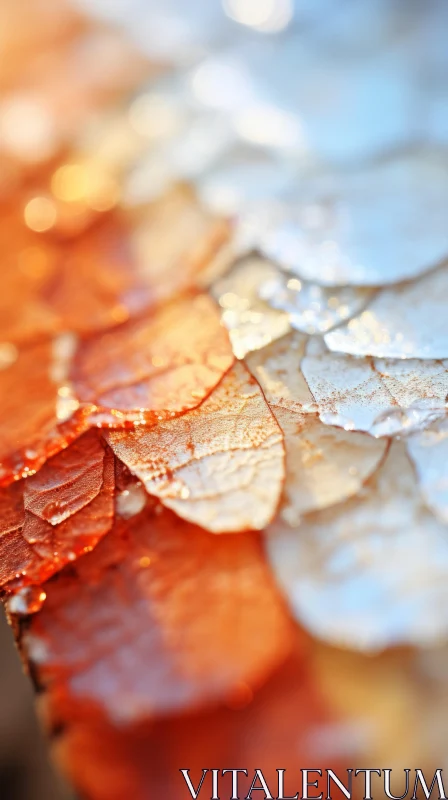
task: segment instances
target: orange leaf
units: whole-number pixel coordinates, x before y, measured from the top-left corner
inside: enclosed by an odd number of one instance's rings
[[[197,406],[211,391],[232,363],[233,357],[227,334],[221,326],[218,312],[212,300],[205,293],[194,297],[185,296],[165,306],[153,314],[125,324],[81,344],[73,363],[72,378],[76,394],[82,402],[96,404],[99,408],[99,420],[117,425],[127,419],[150,422],[177,415]]]
[[[53,690],[99,706],[108,718],[120,723],[135,722],[177,710],[206,705],[234,694],[243,683],[249,687],[258,686],[286,655],[290,645],[290,622],[270,576],[257,534],[214,537],[157,506],[152,505],[128,522],[119,521],[112,533],[89,554],[45,586],[47,598],[41,612],[32,618],[26,645],[29,659],[38,663],[42,680],[49,683]]]
[[[43,581],[84,552],[90,550],[111,527],[113,522],[114,460],[112,453],[104,444],[96,432],[89,432],[69,447],[48,461],[36,475],[0,491],[1,518],[0,541],[0,577],[3,587],[9,590],[22,586]],[[19,599],[26,605],[26,594]]]
[[[52,378],[52,370],[57,364],[52,343],[46,342],[29,348],[19,353],[12,345],[9,351],[11,356],[12,363],[0,370],[0,485],[8,484],[12,479],[32,473],[49,457],[60,450],[84,430],[86,426],[84,415],[81,411],[65,421],[58,420],[59,408],[58,384]]]

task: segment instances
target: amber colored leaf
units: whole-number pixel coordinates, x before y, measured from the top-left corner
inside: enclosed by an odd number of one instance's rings
[[[57,372],[63,365],[55,343],[47,342],[19,351],[11,344],[0,346],[0,358],[3,353],[6,363],[0,371],[0,485],[8,484],[12,479],[32,473],[49,457],[63,448],[86,427],[86,420],[82,411],[66,419],[64,402],[71,399],[58,396]]]
[[[31,547],[22,535],[25,514],[23,503],[23,482],[17,482],[6,488],[0,488],[0,582],[2,586],[26,568],[32,555]]]
[[[130,243],[137,266],[137,273],[143,284],[152,295],[152,300],[162,301],[176,292],[190,288],[201,282],[202,273],[228,240],[231,230],[229,222],[225,219],[211,214],[201,206],[193,190],[186,185],[178,185],[167,192],[155,202],[128,212],[125,218],[132,231]]]
[[[0,539],[0,575],[3,588],[10,590],[32,583],[39,583],[94,546],[113,524],[114,506],[114,456],[96,432],[87,433],[66,449],[49,460],[37,474],[1,490],[2,525]]]
[[[167,506],[183,517],[215,533],[230,532],[263,528],[271,521],[277,507],[284,477],[284,454],[281,432],[268,408],[258,385],[242,364],[237,363],[200,407],[176,419],[164,421],[152,429],[139,428],[134,432],[110,432],[107,438],[114,451],[141,480],[149,493],[158,497]]]
[[[22,343],[68,330],[83,334],[88,334],[122,322],[176,293],[199,284],[202,270],[225,242],[229,234],[229,223],[209,214],[201,208],[193,192],[185,187],[177,187],[146,207],[130,211],[116,210],[100,219],[80,236],[64,241],[60,234],[71,225],[79,227],[86,214],[95,215],[87,205],[88,198],[82,198],[76,203],[58,203],[51,196],[47,202],[53,203],[56,216],[56,231],[38,235],[27,229],[22,217],[16,212],[4,210],[0,224],[0,243],[2,254],[4,292],[0,300],[0,339],[14,343]],[[53,182],[60,191],[68,191],[71,182],[94,181],[92,175],[95,165],[75,162],[60,166],[53,175]],[[97,166],[99,188],[105,176]],[[23,206],[31,199],[27,194],[23,199]]]
[[[290,646],[290,623],[267,567],[258,535],[251,533],[235,537],[215,537],[153,504],[141,514],[126,522],[118,521],[113,532],[89,554],[44,586],[47,598],[41,611],[31,619],[26,644],[27,657],[36,664],[43,682],[55,691],[98,706],[109,720],[122,724],[147,720],[165,713],[207,704],[231,695],[244,683],[253,688],[263,682],[272,669],[284,659]]]
[[[72,376],[75,392],[81,401],[99,406],[101,417],[112,424],[128,419],[152,422],[184,412],[198,405],[219,381],[224,373],[232,364],[233,356],[227,334],[220,324],[219,314],[212,300],[205,294],[185,296],[142,318],[125,324],[81,344],[74,360]]]

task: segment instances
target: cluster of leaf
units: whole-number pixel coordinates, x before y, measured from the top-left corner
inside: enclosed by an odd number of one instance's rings
[[[421,723],[422,708],[416,699],[409,723],[403,707],[417,696],[419,656],[388,653],[368,660],[362,655],[398,645],[430,646],[447,637],[448,497],[446,486],[448,347],[444,307],[448,289],[446,207],[448,189],[446,156],[420,148],[404,156],[393,152],[370,167],[344,172],[318,169],[279,194],[263,185],[264,167],[234,144],[191,188],[164,177],[162,191],[131,207],[124,192],[111,208],[95,209],[88,191],[74,201],[64,199],[65,181],[93,169],[102,187],[128,182],[129,162],[148,146],[130,134],[127,109],[85,149],[48,165],[48,173],[18,178],[12,198],[4,198],[0,223],[3,289],[0,305],[0,584],[23,657],[45,699],[45,715],[60,757],[76,783],[91,800],[179,796],[178,767],[262,766],[266,774],[325,756],[328,767],[357,752],[350,743],[364,727],[358,711],[366,695],[373,698],[365,713],[372,730],[358,752],[379,754],[387,716],[372,707],[382,694],[399,706],[390,739],[406,738],[405,754],[421,751],[421,739],[411,737],[414,717]],[[54,211],[54,223],[45,231],[23,214],[30,197],[43,198]],[[231,218],[213,213],[222,175],[228,196],[243,195]],[[243,166],[252,165],[261,196],[252,204]],[[56,59],[67,53],[67,42],[83,34],[76,27],[62,36]],[[413,671],[398,698],[395,690],[410,663]],[[54,114],[61,112],[53,84],[48,90]],[[91,77],[78,93],[85,99],[95,81]],[[85,106],[72,97],[81,124]],[[342,735],[349,742],[345,753],[336,746]],[[356,689],[360,694],[348,709],[346,700]],[[435,680],[433,706],[443,690]],[[169,151],[155,152],[169,164]],[[173,95],[181,112],[184,98]],[[174,137],[171,155],[181,147]]]

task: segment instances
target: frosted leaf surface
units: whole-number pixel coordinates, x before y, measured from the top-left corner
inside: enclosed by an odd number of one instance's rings
[[[408,451],[416,470],[420,488],[427,504],[442,522],[448,523],[448,422],[446,418],[435,423],[431,428],[409,437],[407,441]]]
[[[407,432],[424,427],[445,413],[448,388],[448,366],[446,362],[431,360],[425,361],[358,358],[328,351],[319,340],[313,340],[309,345],[302,363],[303,373],[318,406],[320,418],[324,423],[340,426],[350,430],[366,431],[376,436],[388,436],[403,432]]]
[[[385,289],[376,296],[364,312],[336,330],[325,335],[325,342],[331,350],[340,351],[356,355],[369,355],[387,358],[398,358],[443,359],[448,357],[448,329],[446,323],[446,300],[448,296],[448,266],[431,273],[412,283],[397,287]]]
[[[259,288],[263,282],[275,279],[278,270],[267,262],[257,257],[249,257],[234,266],[228,274],[214,283],[211,290],[221,309],[222,322],[228,330],[234,353],[238,358],[242,358],[249,352],[263,347],[288,332],[290,328],[288,315],[285,311],[273,309],[259,297]]]
[[[448,544],[447,529],[428,510],[422,498],[414,472],[401,443],[394,443],[381,469],[373,476],[359,495],[347,501],[338,509],[333,508],[311,514],[294,530],[281,522],[275,523],[267,537],[268,553],[272,566],[298,620],[317,636],[339,645],[370,651],[400,644],[427,645],[448,634]]]
[[[324,333],[358,313],[367,303],[373,294],[372,290],[350,286],[330,288],[321,286],[279,272],[276,276],[262,284],[260,288],[260,296],[273,308],[286,312],[289,317],[291,327],[308,334]]]
[[[248,354],[245,360],[247,365],[251,372],[261,385],[268,404],[282,407],[298,412],[317,412],[318,408],[302,373],[301,364],[306,351],[308,337],[298,332],[293,332],[259,351]]]
[[[350,432],[323,424],[315,412],[300,371],[300,356],[304,348],[303,338],[295,333],[246,359],[249,367],[260,383],[267,401],[283,432],[286,452],[286,479],[280,509],[280,517],[290,525],[297,525],[304,513],[338,503],[357,493],[365,481],[377,467],[387,450],[387,441],[374,439],[361,433]]]
[[[280,518],[290,525],[298,525],[303,514],[339,503],[356,494],[360,489],[365,481],[377,468],[387,449],[387,440],[378,440],[361,433],[347,432],[342,429],[325,425],[313,414],[298,414],[272,405],[272,409],[283,432],[286,452],[286,481],[279,512]]]
[[[365,170],[317,177],[306,181],[280,206],[273,206],[270,224],[265,218],[259,228],[259,247],[264,254],[300,277],[326,285],[380,286],[414,278],[437,265],[448,256],[448,236],[445,211],[448,201],[448,162],[444,158],[421,153],[386,160]]]

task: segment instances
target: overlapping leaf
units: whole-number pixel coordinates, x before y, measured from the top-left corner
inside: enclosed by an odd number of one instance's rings
[[[232,363],[233,356],[226,332],[221,326],[218,312],[213,302],[205,294],[181,297],[151,314],[125,324],[82,343],[76,354],[71,375],[76,394],[83,403],[91,403],[99,407],[101,418],[116,424],[128,419],[151,422],[175,416],[197,406],[218,382]]]
[[[244,685],[254,689],[285,656],[290,646],[290,622],[272,581],[256,534],[242,534],[238,537],[214,537],[153,504],[127,522],[118,522],[113,531],[95,550],[46,586],[47,598],[41,612],[33,618],[25,644],[28,656],[37,666],[42,680],[51,690],[97,707],[113,723],[133,723],[231,696]]]
[[[13,478],[32,473],[50,456],[60,450],[85,429],[87,423],[83,413],[76,413],[78,402],[72,397],[69,389],[63,382],[71,345],[63,340],[38,344],[22,351],[9,344],[2,347],[6,363],[0,371],[0,484],[8,484]]]
[[[448,292],[448,268],[442,268],[415,282],[381,291],[364,312],[336,330],[329,333],[325,336],[326,343],[331,350],[344,352],[359,356],[368,355],[384,358],[413,359],[445,359],[448,355],[448,344],[445,320],[446,299]]]
[[[294,638],[273,571],[298,621],[317,638],[367,652],[399,644],[424,646],[448,637],[446,577],[448,573],[446,457],[447,338],[445,329],[447,154],[427,145],[446,143],[443,74],[446,63],[442,19],[431,3],[404,20],[397,8],[367,4],[288,6],[287,35],[276,29],[251,30],[236,4],[204,4],[200,14],[185,14],[176,0],[170,7],[171,46],[163,51],[164,9],[143,3],[139,26],[131,13],[125,23],[158,64],[169,59],[192,69],[145,86],[108,117],[93,120],[68,157],[41,180],[35,165],[56,153],[88,108],[133,81],[139,56],[125,69],[113,55],[123,51],[120,35],[94,29],[87,38],[72,21],[60,26],[49,70],[20,72],[19,111],[37,113],[35,158],[23,169],[31,139],[25,124],[14,142],[6,129],[7,162],[1,240],[5,285],[0,305],[0,578],[25,658],[49,701],[47,712],[59,734],[59,751],[80,790],[92,800],[146,799],[148,792],[178,800],[178,767],[260,762],[276,778],[277,764],[324,763],[378,753],[379,764],[399,741],[398,759],[434,756],[414,731],[427,720],[415,684],[432,686],[430,697],[442,717],[442,660],[406,652],[368,658],[310,642],[281,667]],[[84,45],[91,75],[75,68],[68,88],[65,77],[75,63],[73,43]],[[25,23],[18,44],[34,57],[48,39],[31,36]],[[31,231],[41,199],[51,211],[49,230]],[[11,122],[9,96],[0,108],[1,122]],[[253,529],[266,529],[266,553]],[[197,194],[178,182],[187,178],[196,186]],[[0,80],[12,90],[11,69]],[[226,48],[209,55],[211,42]],[[22,184],[29,166],[35,178]]]
[[[348,430],[367,431],[377,436],[389,436],[418,429],[445,415],[448,386],[448,362],[437,360],[420,361],[415,359],[400,360],[373,358],[355,358],[349,355],[329,352],[321,341],[315,339],[309,345],[301,364],[301,368],[318,407],[321,420],[326,423],[341,426]]]
[[[2,588],[11,591],[30,584],[39,584],[83,553],[91,549],[111,528],[114,516],[114,457],[96,432],[89,432],[47,462],[37,474],[1,490],[1,500],[0,571]],[[26,609],[27,589],[17,599],[16,607]]]
[[[32,234],[16,214],[5,214],[0,227],[0,243],[3,254],[5,290],[0,301],[0,337],[12,343],[32,342],[37,338],[68,331],[86,334],[120,323],[178,292],[196,285],[204,268],[225,242],[230,230],[227,223],[206,213],[199,205],[192,191],[185,187],[177,187],[154,202],[131,212],[116,210],[98,221],[80,236],[65,242],[48,234]],[[62,220],[59,227],[73,223],[79,227],[90,192],[95,189],[95,178],[90,175],[91,188],[87,179],[95,166],[75,162],[61,167],[54,173],[52,182],[63,196],[73,193],[77,200],[66,204],[67,221]],[[56,198],[46,200],[54,205],[56,215]]]
[[[446,636],[448,631],[447,597],[448,541],[445,528],[425,506],[415,475],[402,443],[394,443],[381,469],[368,482],[363,492],[339,506],[309,515],[298,529],[291,529],[280,523],[275,524],[267,541],[270,561],[297,617],[318,636],[338,644],[360,649],[373,650],[404,643],[427,645]]]
[[[293,334],[273,344],[268,348],[247,358],[247,362],[259,380],[268,403],[276,418],[283,433],[286,452],[286,479],[280,511],[281,518],[290,525],[298,525],[302,514],[339,503],[358,492],[367,478],[377,469],[387,449],[387,443],[359,433],[350,432],[323,424],[317,415],[300,371],[300,361],[305,344],[304,337]]]
[[[259,387],[242,365],[237,363],[200,407],[176,419],[166,421],[149,430],[141,428],[133,432],[111,432],[107,439],[117,455],[144,484],[148,492],[160,498],[163,503],[181,516],[215,533],[230,532],[264,528],[274,516],[278,503],[284,477],[284,453],[281,432],[273,416],[267,407]]]

